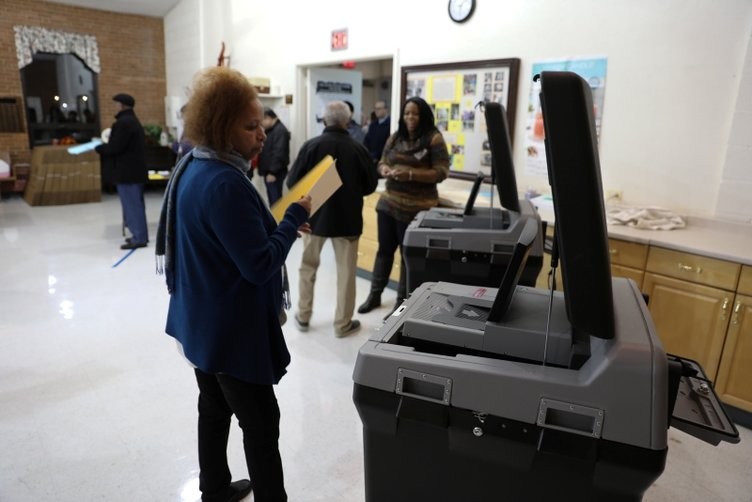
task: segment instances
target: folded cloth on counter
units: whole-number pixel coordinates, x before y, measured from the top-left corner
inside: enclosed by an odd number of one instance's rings
[[[686,221],[680,216],[667,209],[653,207],[641,208],[613,207],[606,210],[607,223],[615,225],[624,225],[640,229],[655,230],[667,230],[678,229],[686,227]]]

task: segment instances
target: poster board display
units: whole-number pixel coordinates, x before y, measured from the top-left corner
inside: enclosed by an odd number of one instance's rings
[[[484,101],[494,101],[503,105],[507,112],[510,134],[513,139],[515,119],[520,60],[516,58],[402,67],[401,77],[401,103],[413,96],[422,97],[433,109],[437,126],[442,133],[447,144],[450,156],[450,177],[473,179],[479,171],[491,177],[491,157],[484,115],[478,104]]]
[[[531,78],[532,84],[530,90],[529,104],[527,109],[526,126],[524,133],[526,157],[525,166],[525,174],[547,178],[548,174],[545,152],[543,118],[540,100],[540,81],[534,77],[544,71],[569,71],[577,74],[587,82],[592,94],[594,121],[597,139],[599,139],[603,112],[607,66],[607,57],[582,57],[557,60],[537,61],[532,63]]]

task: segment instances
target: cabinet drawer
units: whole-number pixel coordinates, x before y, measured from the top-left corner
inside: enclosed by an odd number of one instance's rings
[[[646,260],[648,253],[648,245],[614,239],[609,239],[609,252],[611,264],[620,265],[637,269],[644,270]]]
[[[363,233],[374,239],[378,239],[378,232],[377,213],[375,208],[365,207],[364,205],[363,212]]]
[[[646,270],[652,272],[696,283],[720,288],[731,291],[735,291],[741,266],[738,264],[722,260],[650,246],[648,256]]]
[[[737,292],[747,295],[752,295],[752,266],[744,265],[742,267],[739,281],[737,289]]]

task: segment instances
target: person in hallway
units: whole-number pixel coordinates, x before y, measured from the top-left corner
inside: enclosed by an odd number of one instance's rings
[[[449,156],[444,138],[435,125],[434,116],[430,106],[420,97],[411,97],[403,105],[397,132],[390,136],[386,143],[378,166],[379,174],[386,179],[385,190],[377,202],[378,248],[372,274],[371,290],[365,302],[359,306],[358,313],[366,313],[381,305],[381,294],[388,281],[397,247],[402,255],[402,244],[407,226],[420,211],[430,209],[438,204],[437,184],[449,175]],[[402,257],[395,309],[406,297],[406,278],[404,261]]]
[[[177,340],[180,351],[193,368],[198,388],[198,440],[199,484],[203,501],[238,501],[253,490],[255,502],[283,502],[287,500],[278,443],[280,412],[273,388],[286,372],[290,357],[279,321],[284,291],[281,271],[289,251],[299,233],[311,231],[307,221],[312,203],[309,195],[288,207],[282,221],[278,224],[247,177],[249,161],[261,151],[266,137],[263,126],[263,107],[254,88],[241,73],[226,67],[212,67],[196,75],[184,116],[186,133],[197,145],[179,161],[165,190],[157,235],[157,270],[165,275],[170,298],[165,332]],[[233,481],[226,456],[232,415],[236,416],[243,434],[243,446],[250,480]]]
[[[354,106],[350,101],[343,101],[349,109],[351,117],[348,123],[346,128],[348,133],[353,139],[362,144],[364,142],[365,134],[362,128],[358,122],[354,119],[355,115]]]
[[[299,299],[295,322],[299,330],[307,331],[313,310],[314,288],[322,248],[327,239],[331,239],[335,255],[337,271],[337,297],[334,321],[335,335],[339,337],[346,336],[359,330],[361,322],[352,318],[355,306],[356,286],[356,269],[358,242],[363,226],[362,210],[364,197],[375,190],[378,179],[376,170],[365,147],[349,136],[346,128],[351,116],[348,106],[343,101],[333,101],[326,104],[325,119],[325,128],[322,134],[304,143],[288,176],[287,184],[290,188],[327,155],[334,157],[342,185],[321,207],[311,218],[312,235],[305,237],[304,246],[299,274]]]
[[[386,102],[382,101],[377,101],[374,106],[374,113],[375,117],[368,126],[368,131],[365,136],[364,140],[364,144],[368,149],[375,163],[378,163],[381,158],[384,146],[390,134],[390,119]]]
[[[257,171],[259,175],[263,177],[267,191],[269,206],[273,205],[282,195],[283,183],[288,171],[289,155],[290,133],[272,109],[267,107],[264,111],[263,127],[267,136],[263,149],[259,155]]]
[[[115,186],[121,202],[124,224],[132,235],[121,245],[121,249],[133,249],[148,246],[148,234],[144,198],[144,185],[148,179],[148,171],[146,161],[146,147],[144,130],[134,111],[135,99],[127,94],[120,93],[112,97],[117,106],[116,120],[112,125],[108,142],[98,145],[95,149],[101,156],[103,164],[108,166],[108,171]]]

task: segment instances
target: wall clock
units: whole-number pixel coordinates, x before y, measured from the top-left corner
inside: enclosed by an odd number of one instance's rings
[[[476,2],[473,0],[449,0],[448,7],[448,12],[451,20],[458,23],[462,23],[468,20],[472,15],[474,11]]]

